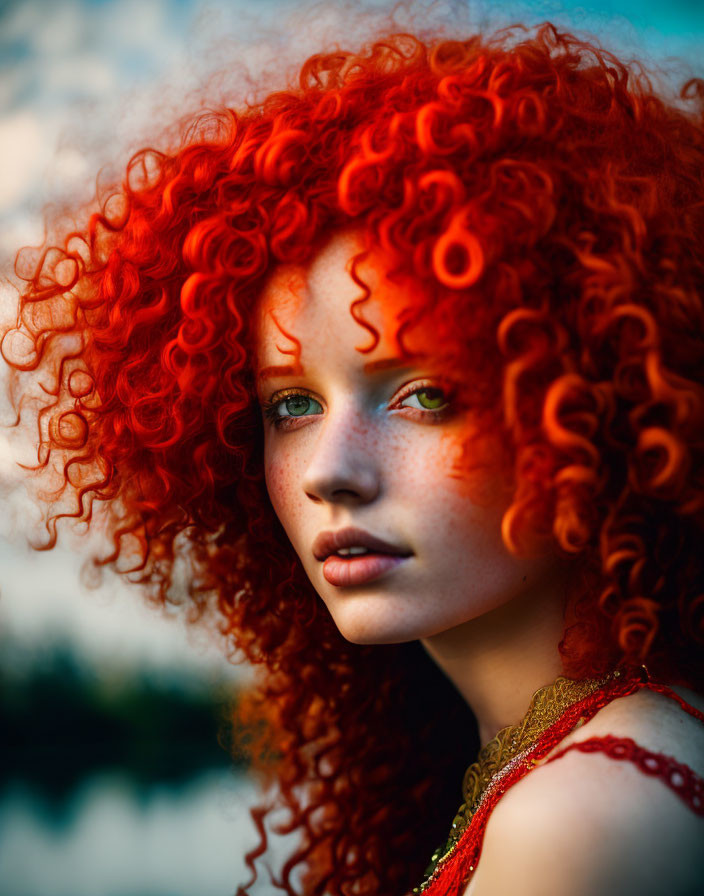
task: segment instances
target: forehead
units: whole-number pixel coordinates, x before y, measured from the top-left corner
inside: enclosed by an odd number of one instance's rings
[[[420,293],[410,280],[389,279],[387,266],[379,252],[365,252],[361,236],[355,232],[344,232],[335,235],[306,265],[281,265],[273,272],[261,294],[256,314],[258,364],[275,363],[271,355],[290,355],[299,348],[303,356],[307,345],[330,341],[353,345],[362,363],[402,352],[397,340],[398,326],[405,310],[419,302]],[[425,353],[430,346],[423,344],[421,333],[411,329],[404,337],[404,346],[413,353]]]

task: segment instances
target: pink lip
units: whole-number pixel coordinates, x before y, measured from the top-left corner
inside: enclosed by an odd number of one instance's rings
[[[340,549],[355,546],[364,546],[371,552],[401,556],[409,556],[412,552],[382,539],[358,527],[347,527],[337,531],[325,531],[320,533],[314,541],[312,548],[315,558],[320,561],[324,561],[327,557]]]
[[[343,587],[364,584],[377,578],[404,561],[408,557],[386,554],[369,554],[345,558],[334,555],[328,556],[323,565],[323,575],[330,584]]]

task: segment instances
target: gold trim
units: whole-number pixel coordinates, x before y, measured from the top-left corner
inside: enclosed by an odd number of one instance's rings
[[[463,833],[469,826],[473,817],[492,784],[506,772],[509,764],[527,751],[547,729],[551,727],[569,707],[588,696],[608,681],[615,673],[600,678],[575,680],[560,676],[552,683],[542,687],[533,694],[526,715],[518,724],[503,728],[479,752],[477,760],[468,768],[463,778],[462,789],[463,802],[452,822],[452,826],[446,842],[434,852],[420,885],[412,890],[412,894],[421,894],[429,885],[440,865],[452,855]],[[583,723],[581,718],[576,725]]]

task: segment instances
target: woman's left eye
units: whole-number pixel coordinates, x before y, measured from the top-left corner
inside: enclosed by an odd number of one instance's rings
[[[423,386],[404,396],[399,403],[399,406],[409,407],[426,411],[440,411],[446,409],[449,405],[449,399],[444,389],[437,387]]]

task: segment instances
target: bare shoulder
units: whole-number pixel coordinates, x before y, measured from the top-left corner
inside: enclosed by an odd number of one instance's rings
[[[661,779],[643,774],[632,762],[617,761],[600,752],[587,754],[574,750],[554,761],[537,767],[504,795],[489,818],[479,864],[464,896],[485,896],[512,891],[527,896],[586,896],[597,892],[602,896],[660,896],[665,892],[674,896],[691,896],[704,890],[704,818],[695,814]],[[687,714],[674,700],[646,689],[628,697],[614,701],[560,743],[558,750],[572,742],[608,734],[631,738],[643,748],[673,757],[704,778],[704,723]],[[689,690],[674,688],[689,703],[704,712],[704,699]]]
[[[589,721],[566,736],[556,749],[557,752],[572,743],[610,734],[620,737],[628,737],[647,750],[667,755],[688,766],[701,777],[704,777],[704,723],[688,713],[673,699],[650,689],[644,688],[635,694],[615,700],[605,706]],[[693,707],[704,713],[704,696],[678,686],[671,689]]]

